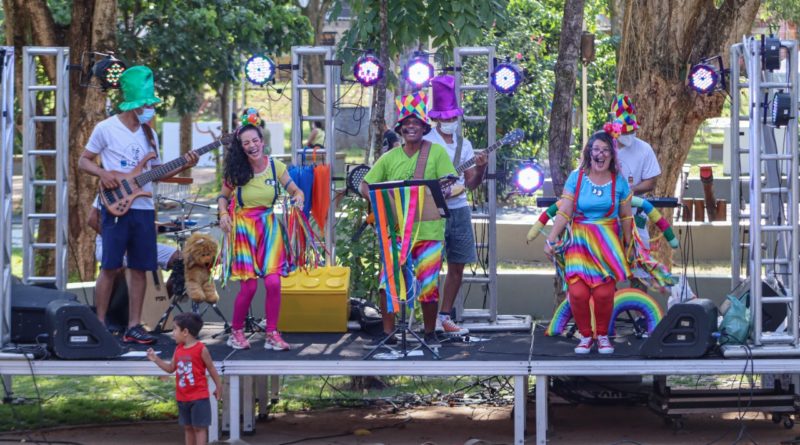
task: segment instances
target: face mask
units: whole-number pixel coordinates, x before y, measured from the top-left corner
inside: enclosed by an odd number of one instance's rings
[[[138,121],[142,124],[144,124],[150,121],[154,117],[155,113],[155,109],[153,108],[143,108],[143,110],[141,114],[137,114]]]
[[[438,124],[438,128],[444,133],[450,135],[454,134],[456,131],[458,127],[458,121],[455,121],[451,122],[441,122]]]
[[[617,140],[621,145],[626,147],[631,145],[632,144],[634,139],[634,135],[632,134],[627,134],[625,135],[620,135],[617,139]]]

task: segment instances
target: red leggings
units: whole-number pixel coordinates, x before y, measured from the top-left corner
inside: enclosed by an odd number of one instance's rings
[[[594,310],[596,333],[598,335],[607,335],[611,316],[613,312],[614,298],[616,283],[615,281],[608,281],[594,288],[590,288],[583,280],[579,279],[568,287],[569,301],[572,313],[580,333],[584,337],[592,336],[592,331],[590,303],[590,299],[594,299]]]

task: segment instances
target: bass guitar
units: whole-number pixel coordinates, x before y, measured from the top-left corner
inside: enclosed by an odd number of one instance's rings
[[[139,197],[151,197],[152,193],[143,191],[143,187],[149,183],[160,179],[176,169],[185,165],[187,161],[184,157],[180,157],[159,166],[144,173],[141,172],[148,161],[156,157],[155,152],[151,151],[138,163],[135,169],[127,173],[117,172],[111,172],[120,185],[115,188],[105,188],[101,187],[99,196],[102,204],[111,215],[122,216],[129,210],[134,200]],[[223,145],[229,145],[234,135],[224,135],[221,139],[192,151],[200,156]]]

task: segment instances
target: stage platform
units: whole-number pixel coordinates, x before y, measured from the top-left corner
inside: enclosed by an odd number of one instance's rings
[[[572,351],[578,340],[561,337],[544,336],[544,326],[535,325],[531,332],[515,333],[482,333],[470,337],[468,341],[445,341],[439,349],[441,360],[435,360],[428,351],[421,356],[391,360],[378,358],[363,360],[369,350],[364,347],[373,339],[358,331],[336,334],[308,334],[286,333],[283,338],[292,345],[292,351],[263,350],[263,334],[255,333],[251,339],[252,349],[236,351],[226,346],[224,334],[215,339],[211,336],[221,330],[221,325],[210,323],[201,331],[201,338],[207,345],[221,375],[229,380],[230,390],[225,394],[230,408],[230,418],[239,419],[239,411],[241,378],[270,375],[403,375],[416,376],[501,375],[514,377],[515,401],[514,444],[525,443],[525,408],[529,376],[536,376],[536,443],[545,445],[547,429],[547,401],[550,376],[579,376],[741,374],[748,365],[754,374],[797,372],[800,368],[800,358],[756,358],[751,362],[744,359],[726,359],[717,353],[698,359],[645,359],[638,354],[643,340],[628,334],[615,339],[615,354],[606,356],[595,353],[577,357]],[[25,360],[22,356],[0,355],[0,375],[29,375],[32,371],[39,375],[140,375],[163,376],[163,372],[143,356],[146,346],[125,346],[137,356],[105,360]],[[165,358],[170,357],[176,345],[168,335],[162,335],[154,348]],[[230,423],[230,439],[240,438],[240,424]],[[409,349],[417,345],[409,341]]]

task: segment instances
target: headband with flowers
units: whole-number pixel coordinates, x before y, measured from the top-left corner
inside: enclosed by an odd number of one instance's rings
[[[603,130],[616,141],[622,133],[623,127],[623,122],[616,118],[613,122],[608,122],[603,125]]]
[[[242,126],[248,125],[252,125],[257,127],[261,127],[262,121],[257,109],[251,107],[244,110],[240,120]]]

